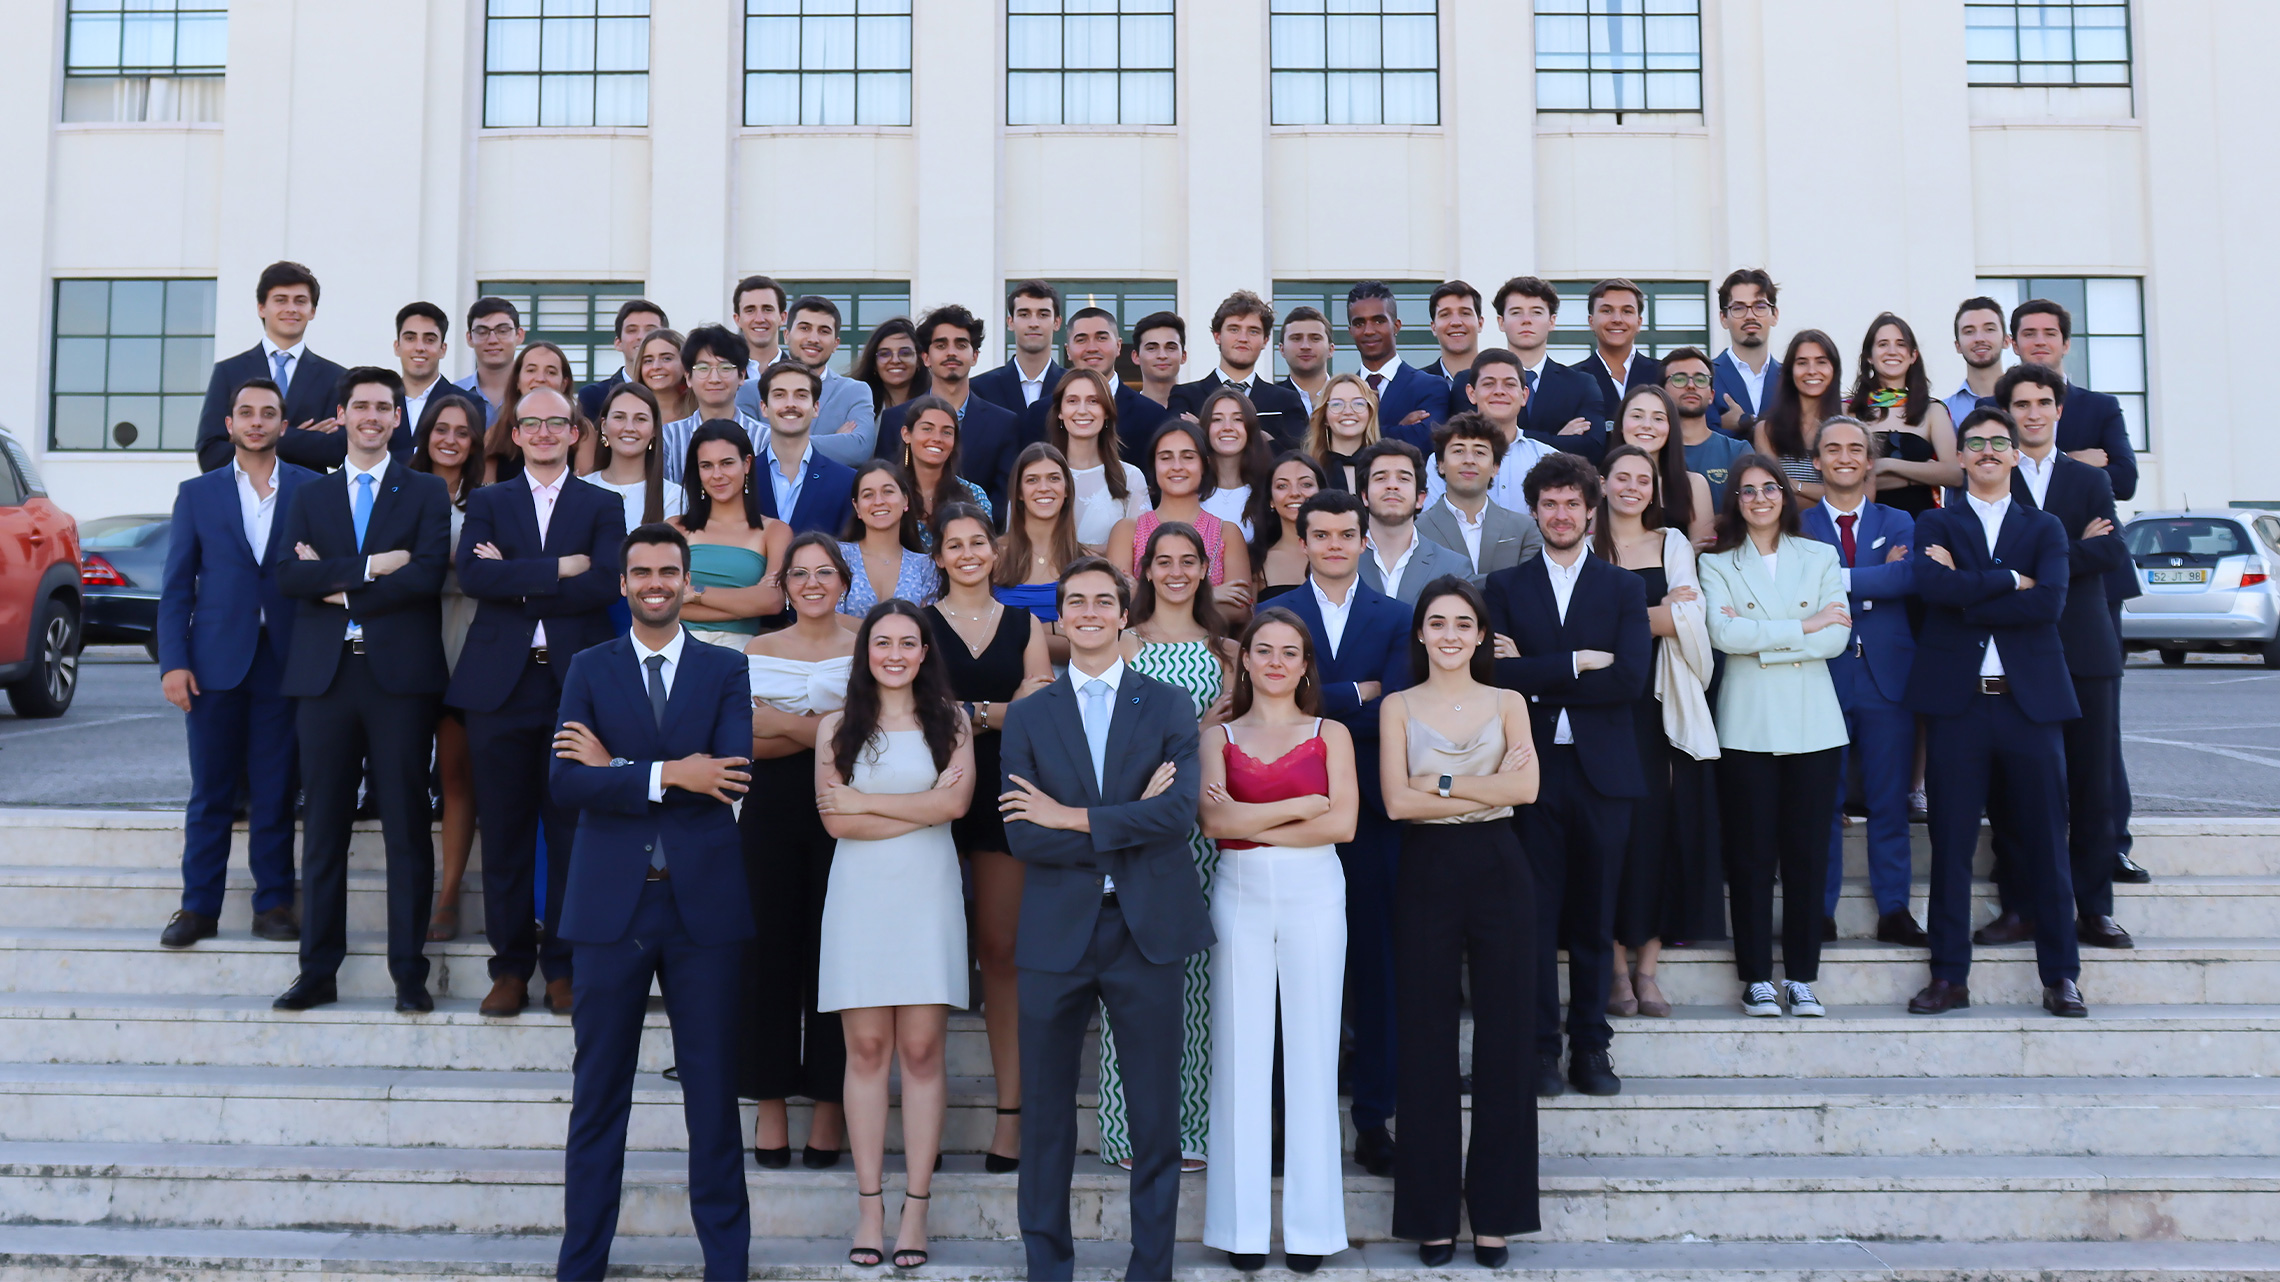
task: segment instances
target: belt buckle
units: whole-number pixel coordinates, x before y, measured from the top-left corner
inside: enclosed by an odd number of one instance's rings
[[[547,647],[532,647],[530,653],[532,660],[541,665],[550,665],[549,652]]]
[[[347,644],[350,653],[354,655],[366,655],[366,647],[364,639],[360,638],[348,639]]]
[[[1979,692],[1984,695],[1999,695],[2007,693],[2007,679],[2002,676],[1980,676],[1979,681]]]

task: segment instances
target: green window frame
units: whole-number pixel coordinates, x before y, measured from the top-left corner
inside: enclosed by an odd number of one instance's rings
[[[478,296],[501,296],[518,308],[527,341],[546,340],[561,346],[569,362],[574,386],[604,379],[622,369],[622,355],[616,350],[614,326],[617,308],[628,299],[644,296],[641,282],[566,282],[488,281],[478,283]]]
[[[1975,0],[1965,5],[1967,80],[1971,86],[2127,87],[2131,85],[2132,45],[2128,4],[2114,0],[2038,0],[2032,2],[1986,3]]]
[[[744,125],[749,126],[906,126],[910,125],[912,0],[745,0]]]
[[[1145,316],[1164,311],[1178,312],[1178,283],[1173,280],[1098,280],[1052,279],[1048,281],[1061,293],[1063,329],[1056,339],[1055,359],[1066,362],[1066,319],[1078,310],[1095,306],[1108,311],[1117,319],[1122,348],[1116,367],[1121,380],[1137,388],[1141,376],[1133,355],[1133,325]],[[1007,279],[999,302],[1002,309],[1004,295],[1030,276]],[[1004,338],[1003,352],[1005,361],[1014,358],[1010,332]],[[1193,351],[1199,337],[1192,326],[1187,343]],[[1003,315],[995,318],[1002,329]]]
[[[2071,383],[2116,397],[2120,403],[2134,451],[2150,452],[2149,381],[2143,283],[2140,277],[2018,277],[1978,279],[1979,291],[2004,306],[2007,325],[2010,309],[2032,298],[2059,302],[2071,315],[2071,334],[2064,372]],[[2016,362],[2015,354],[2006,353],[2006,365]]]
[[[1270,0],[1271,123],[1275,125],[1439,125],[1437,0]]]
[[[1709,352],[1712,297],[1710,284],[1705,281],[1664,280],[1634,280],[1644,293],[1643,324],[1634,344],[1637,351],[1657,358],[1677,347],[1693,346]],[[1551,282],[1562,300],[1555,329],[1546,346],[1549,353],[1563,364],[1573,364],[1594,352],[1596,343],[1588,324],[1586,300],[1597,281],[1565,280]]]
[[[486,0],[483,125],[487,128],[536,127],[646,127],[649,60],[649,0]]]
[[[1281,324],[1295,306],[1312,305],[1330,319],[1333,350],[1330,373],[1361,372],[1362,364],[1345,323],[1347,294],[1358,281],[1276,280],[1272,300],[1277,320],[1275,332],[1270,337],[1272,370],[1277,379],[1288,375],[1280,356]],[[1395,296],[1395,311],[1403,326],[1396,340],[1396,355],[1408,364],[1422,368],[1440,359],[1440,347],[1430,328],[1429,296],[1442,280],[1384,280]],[[1209,334],[1205,325],[1199,341],[1208,344]]]
[[[1537,0],[1535,7],[1536,109],[1557,112],[1697,112],[1702,110],[1701,0]]]
[[[1174,0],[1007,0],[1006,58],[1008,126],[1176,124]]]
[[[199,416],[214,362],[215,284],[214,279],[59,278],[55,281],[50,376],[49,447],[69,451],[190,451],[195,448]]]
[[[846,375],[874,330],[886,320],[910,314],[910,282],[898,280],[828,280],[780,281],[786,292],[787,305],[805,295],[817,295],[831,300],[841,311],[840,345],[829,367]],[[791,318],[787,315],[784,322],[787,328]]]

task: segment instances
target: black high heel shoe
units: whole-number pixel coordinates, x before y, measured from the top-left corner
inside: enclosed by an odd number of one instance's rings
[[[1508,1245],[1487,1246],[1476,1240],[1473,1246],[1473,1257],[1478,1266],[1489,1269],[1499,1269],[1505,1267],[1509,1260],[1510,1250]]]
[[[928,1250],[915,1248],[898,1248],[892,1253],[894,1267],[898,1269],[915,1269],[924,1266],[930,1258]],[[911,1200],[930,1201],[930,1195],[911,1194],[906,1191],[905,1200],[905,1209],[907,1213],[907,1202]]]
[[[842,1155],[842,1149],[820,1149],[808,1144],[803,1147],[801,1162],[805,1168],[815,1170],[831,1169],[837,1166]]]
[[[885,1257],[883,1249],[857,1246],[849,1250],[848,1257],[849,1263],[864,1268],[873,1268],[880,1265]],[[884,1190],[867,1192],[858,1190],[858,1198],[881,1198]],[[788,1154],[788,1148],[783,1151]]]
[[[1455,1246],[1452,1240],[1448,1242],[1419,1244],[1418,1252],[1420,1261],[1423,1266],[1429,1268],[1439,1268],[1447,1266],[1454,1260]]]
[[[751,1151],[756,1164],[763,1169],[785,1169],[789,1167],[791,1150],[788,1146],[766,1149],[755,1146]]]
[[[1020,1162],[1019,1156],[1006,1156],[991,1152],[985,1152],[985,1172],[996,1174],[1014,1173],[1018,1170]],[[1022,1112],[1018,1106],[1013,1108],[996,1108],[997,1116],[1017,1116]]]

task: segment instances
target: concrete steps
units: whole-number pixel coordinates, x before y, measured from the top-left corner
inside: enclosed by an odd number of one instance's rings
[[[152,942],[181,903],[182,881],[178,863],[171,867],[76,868],[42,865],[0,867],[0,928],[52,926],[63,921],[82,927],[123,929],[138,932]],[[348,920],[350,931],[385,934],[385,872],[375,869],[352,869],[348,876]],[[222,935],[250,937],[252,876],[240,863],[231,870],[219,923]],[[483,934],[483,895],[478,866],[462,880],[461,913],[463,938]]]

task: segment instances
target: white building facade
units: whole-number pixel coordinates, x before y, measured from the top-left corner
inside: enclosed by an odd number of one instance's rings
[[[622,297],[655,298],[681,329],[726,315],[731,282],[754,271],[842,300],[856,338],[883,317],[956,300],[998,325],[1007,282],[1041,276],[1130,320],[1167,305],[1190,318],[1194,370],[1209,365],[1208,313],[1235,288],[1319,305],[1362,277],[1392,282],[1406,302],[1453,276],[1488,291],[1516,273],[1575,283],[1622,274],[1650,287],[1649,349],[1722,339],[1709,294],[1732,267],[1765,266],[1781,284],[1781,330],[1826,329],[1851,363],[1868,319],[1889,308],[1914,323],[1943,395],[1962,377],[1948,325],[1963,297],[2054,295],[2075,309],[2075,378],[2124,398],[2145,455],[2137,506],[2280,499],[2280,455],[2256,445],[2265,393],[2246,379],[2280,255],[2269,229],[2280,202],[2280,81],[2261,65],[2280,40],[2280,4],[2257,0],[2050,4],[1911,0],[275,0],[26,0],[0,53],[0,150],[14,191],[0,208],[0,419],[36,450],[56,499],[80,517],[166,510],[185,476],[210,360],[257,342],[255,275],[279,257],[307,263],[324,286],[310,348],[344,364],[387,364],[395,309],[426,298],[454,316],[448,375],[472,370],[460,320],[480,292],[503,292],[594,377],[616,367],[606,331]],[[1433,353],[1420,304],[1402,341],[1420,364]],[[1562,321],[1581,326],[1581,286]]]

